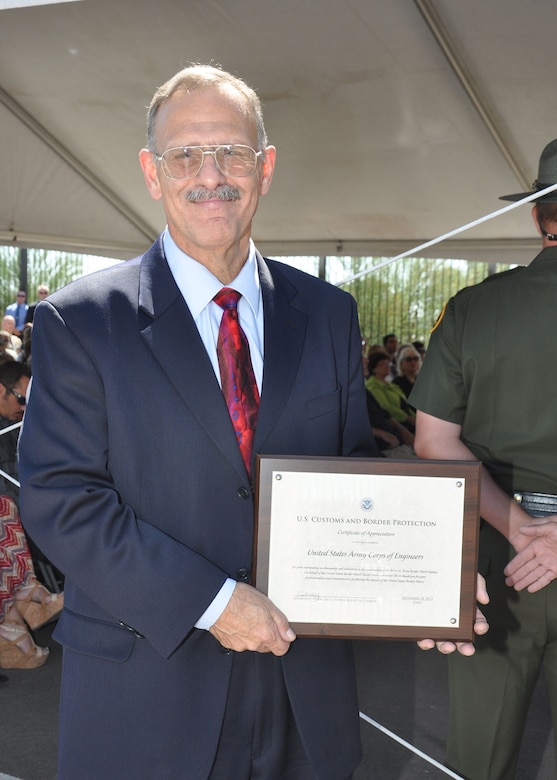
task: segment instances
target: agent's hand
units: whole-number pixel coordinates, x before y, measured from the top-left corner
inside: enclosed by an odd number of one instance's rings
[[[505,568],[506,584],[518,591],[525,589],[532,593],[537,592],[554,580],[557,576],[557,515],[540,518],[533,518],[529,524],[520,527],[520,537],[529,539],[527,546],[523,546],[518,553]],[[515,538],[511,542],[515,545]]]
[[[274,654],[280,657],[287,652],[296,635],[290,626],[286,617],[266,596],[250,586],[243,583],[237,583],[227,606],[219,618],[209,630],[224,648],[240,652],[247,650]]]
[[[475,652],[475,648],[473,643],[469,642],[461,642],[441,641],[435,642],[434,640],[426,639],[418,642],[418,647],[423,650],[428,650],[437,647],[437,650],[443,654],[450,654],[456,651],[466,656],[472,656]],[[476,617],[474,625],[474,633],[477,635],[483,635],[488,631],[489,626],[485,617],[478,606],[476,609]],[[489,597],[487,592],[485,580],[482,575],[477,574],[477,590],[476,597],[478,602],[485,605],[489,603]]]

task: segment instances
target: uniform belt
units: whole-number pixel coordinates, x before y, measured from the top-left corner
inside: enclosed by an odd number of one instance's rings
[[[513,493],[514,500],[531,516],[541,516],[557,514],[557,495],[554,494],[522,491],[518,491]]]

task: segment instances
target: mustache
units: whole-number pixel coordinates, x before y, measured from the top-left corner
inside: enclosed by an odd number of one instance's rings
[[[186,201],[194,203],[212,200],[229,201],[240,200],[240,191],[234,186],[226,184],[222,184],[211,190],[205,187],[200,187],[190,190],[185,196]]]

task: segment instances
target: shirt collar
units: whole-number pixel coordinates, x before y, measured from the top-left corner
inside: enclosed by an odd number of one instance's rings
[[[531,261],[530,265],[536,263],[540,263],[550,261],[555,261],[557,258],[557,246],[550,246],[542,249],[540,253]]]
[[[204,308],[208,305],[224,285],[204,266],[179,248],[166,228],[163,235],[163,244],[166,258],[175,281],[188,306],[195,321]],[[239,274],[228,286],[240,292],[257,317],[261,303],[260,282],[256,257],[255,245],[250,238],[248,257]]]

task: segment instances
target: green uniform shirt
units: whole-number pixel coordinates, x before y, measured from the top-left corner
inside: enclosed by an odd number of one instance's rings
[[[414,407],[430,415],[462,426],[461,438],[479,460],[483,462],[498,484],[509,494],[516,490],[557,493],[557,247],[543,250],[529,266],[517,268],[491,277],[479,284],[461,291],[449,301],[433,331],[424,362],[409,400]]]

